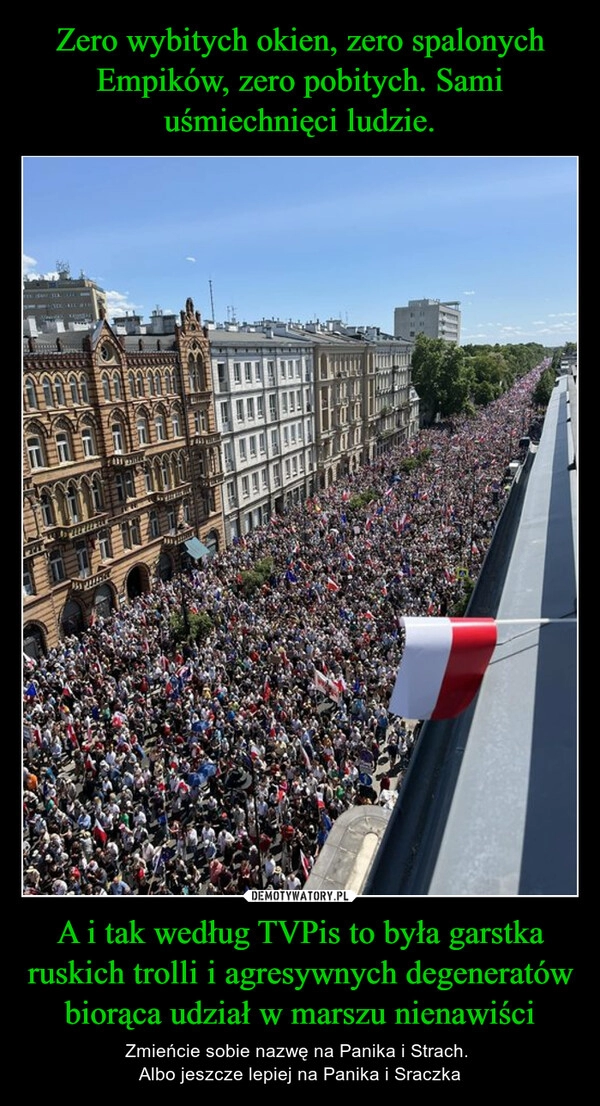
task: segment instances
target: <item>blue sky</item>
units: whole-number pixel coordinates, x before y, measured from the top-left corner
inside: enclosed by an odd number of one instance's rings
[[[337,318],[354,325],[375,325],[393,334],[393,308],[422,297],[461,301],[463,343],[539,341],[552,347],[577,338],[577,159],[573,157],[24,157],[23,162],[23,236],[24,274],[47,275],[56,271],[57,259],[69,261],[72,277],[83,271],[109,293],[109,318],[130,309],[148,317],[155,307],[178,312],[190,295],[206,320],[212,317],[209,284],[211,280],[216,320],[254,321],[268,316],[297,321]]]

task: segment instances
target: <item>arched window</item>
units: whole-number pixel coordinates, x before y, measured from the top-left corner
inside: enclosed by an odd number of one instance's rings
[[[102,489],[101,481],[99,477],[95,476],[92,482],[91,488],[93,505],[96,512],[101,512],[104,508]]]
[[[67,489],[66,500],[70,519],[72,523],[79,523],[81,520],[81,516],[79,496],[76,486],[74,484],[70,484]]]
[[[82,400],[84,404],[89,404],[89,392],[87,379],[84,375],[80,379],[80,388]]]
[[[97,455],[94,432],[92,426],[85,426],[82,430],[82,436],[83,452],[85,457],[91,457]]]
[[[181,423],[179,411],[177,409],[173,409],[171,416],[173,437],[177,438],[181,436]]]
[[[174,375],[172,370],[167,369],[165,374],[166,382],[167,393],[171,394],[175,392],[174,381]]]
[[[116,399],[122,399],[121,385],[121,381],[119,373],[114,373],[112,379],[114,395]]]
[[[55,390],[56,402],[57,406],[66,406],[64,389],[62,380],[60,378],[55,380]]]
[[[155,391],[157,395],[162,395],[162,381],[160,373],[156,372],[154,376],[154,381]]]
[[[134,375],[131,371],[128,375],[128,384],[130,396],[135,398],[136,393],[135,388],[135,379]]]
[[[151,510],[149,514],[149,532],[151,538],[156,538],[160,536],[160,530],[158,514],[155,510]]]
[[[148,377],[149,395],[153,396],[155,395],[153,374],[149,372]]]
[[[164,415],[160,412],[156,414],[154,421],[157,441],[162,441],[166,440],[166,432]]]
[[[105,400],[111,400],[110,385],[108,374],[104,373],[101,378],[103,394]]]
[[[79,398],[79,392],[77,378],[73,376],[69,378],[69,385],[71,397],[71,401],[73,405],[78,405],[80,401]]]
[[[137,429],[138,441],[140,446],[144,446],[149,444],[148,425],[146,415],[140,414],[137,419],[137,424],[136,422]]]
[[[138,397],[143,397],[145,393],[143,376],[141,372],[138,372],[136,378],[136,388]]]
[[[170,471],[168,463],[166,458],[163,458],[161,464],[161,474],[162,486],[163,490],[169,489],[171,485]]]
[[[65,579],[65,573],[63,560],[61,551],[55,549],[50,553],[49,560],[51,578],[53,583],[59,582]]]
[[[27,438],[27,447],[30,466],[33,469],[45,467],[45,460],[43,446],[41,438],[37,435]]]
[[[47,492],[43,492],[40,496],[40,504],[43,526],[54,526],[54,511],[52,501],[49,494]]]
[[[53,407],[54,405],[52,389],[51,382],[48,377],[44,377],[42,383],[43,390],[44,400],[46,407]]]
[[[154,487],[152,469],[150,465],[149,465],[144,468],[144,474],[145,490],[147,494],[151,493]]]
[[[119,421],[112,424],[111,428],[114,452],[118,454],[123,453],[124,447],[124,440],[122,427]]]
[[[26,402],[28,409],[37,409],[37,396],[34,382],[32,378],[28,377],[25,382]]]
[[[58,432],[56,436],[56,441],[59,465],[60,464],[72,461],[72,454],[70,438],[67,432],[63,430]]]
[[[186,475],[185,460],[183,454],[179,453],[177,457],[177,469],[179,481],[181,483],[186,483]]]

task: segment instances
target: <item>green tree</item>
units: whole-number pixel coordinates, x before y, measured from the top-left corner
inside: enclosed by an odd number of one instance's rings
[[[416,340],[412,358],[412,381],[419,395],[422,412],[426,421],[433,421],[438,414],[443,418],[459,413],[463,410],[469,394],[469,379],[463,349],[442,339],[433,339],[419,334]]]

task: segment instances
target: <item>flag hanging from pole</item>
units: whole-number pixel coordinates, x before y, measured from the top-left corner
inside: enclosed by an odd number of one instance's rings
[[[494,618],[403,617],[400,621],[406,632],[405,647],[388,708],[395,714],[409,719],[445,719],[454,717],[466,708],[475,696],[497,642],[497,628]]]

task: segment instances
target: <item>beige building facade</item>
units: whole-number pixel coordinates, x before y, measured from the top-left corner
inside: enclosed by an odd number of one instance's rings
[[[210,556],[225,546],[221,493],[222,479],[220,436],[216,430],[208,338],[199,314],[189,298],[173,335],[120,336],[103,317],[90,332],[62,334],[52,347],[45,336],[27,341],[24,354],[23,443],[23,650],[34,657],[52,647],[66,634],[76,633],[128,600],[149,590],[154,579],[167,579],[178,570],[186,553],[195,560]]]

